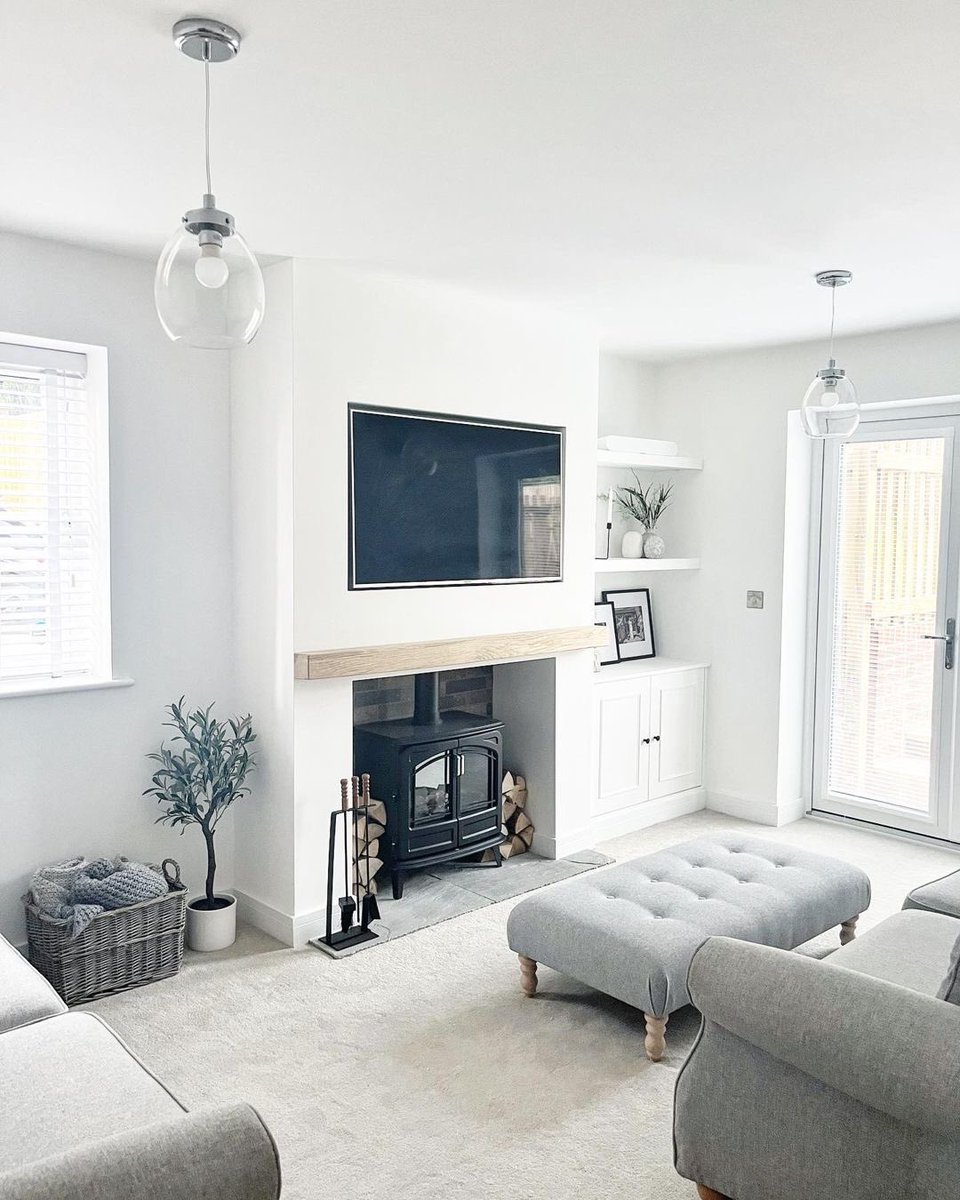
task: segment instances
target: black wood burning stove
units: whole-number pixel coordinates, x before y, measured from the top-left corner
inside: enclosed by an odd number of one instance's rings
[[[394,899],[402,897],[404,875],[418,868],[480,855],[493,848],[495,867],[502,864],[499,848],[501,841],[502,721],[461,712],[439,712],[439,677],[434,673],[415,677],[415,710],[412,718],[359,726],[354,729],[354,771],[371,774],[375,796],[384,801],[387,811],[387,834],[380,855],[391,874]]]

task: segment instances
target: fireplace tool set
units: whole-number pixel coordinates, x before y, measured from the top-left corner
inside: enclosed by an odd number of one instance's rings
[[[378,938],[377,932],[369,928],[371,921],[379,920],[380,914],[371,871],[375,873],[377,866],[371,863],[370,846],[371,810],[375,803],[371,798],[369,773],[349,780],[341,779],[341,807],[330,814],[330,829],[328,858],[325,936],[314,941],[319,948],[338,951]],[[334,892],[341,876],[337,866],[342,842],[343,893],[334,903]],[[339,915],[339,928],[334,928],[335,909]]]

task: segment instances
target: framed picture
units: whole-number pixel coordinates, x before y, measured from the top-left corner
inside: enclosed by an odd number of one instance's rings
[[[595,603],[595,611],[594,624],[605,629],[607,633],[607,644],[596,648],[595,653],[597,663],[602,666],[621,661],[616,634],[614,605],[607,601]]]
[[[616,637],[620,659],[624,661],[638,659],[651,658],[656,656],[649,588],[635,588],[631,589],[602,592],[603,600],[613,605]]]

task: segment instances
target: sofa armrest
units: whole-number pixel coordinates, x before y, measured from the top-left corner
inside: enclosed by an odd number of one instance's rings
[[[51,1016],[67,1012],[67,1007],[48,981],[8,942],[0,936],[0,1033]]]
[[[785,1063],[875,1109],[920,1128],[953,1136],[960,1127],[960,1008],[897,985],[798,954],[717,936],[707,940],[692,960],[689,977],[690,995],[704,1018]]]
[[[124,1200],[147,1195],[152,1200],[276,1200],[280,1193],[280,1167],[273,1139],[256,1112],[249,1105],[240,1104],[197,1111],[105,1138],[0,1175],[0,1194],[7,1200],[75,1200],[80,1196],[106,1200]]]

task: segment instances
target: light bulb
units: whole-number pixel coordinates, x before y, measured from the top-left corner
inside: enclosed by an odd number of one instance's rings
[[[195,279],[203,286],[211,289],[222,288],[229,278],[229,269],[221,254],[221,247],[212,243],[201,247],[200,255],[197,259],[194,268]]]

